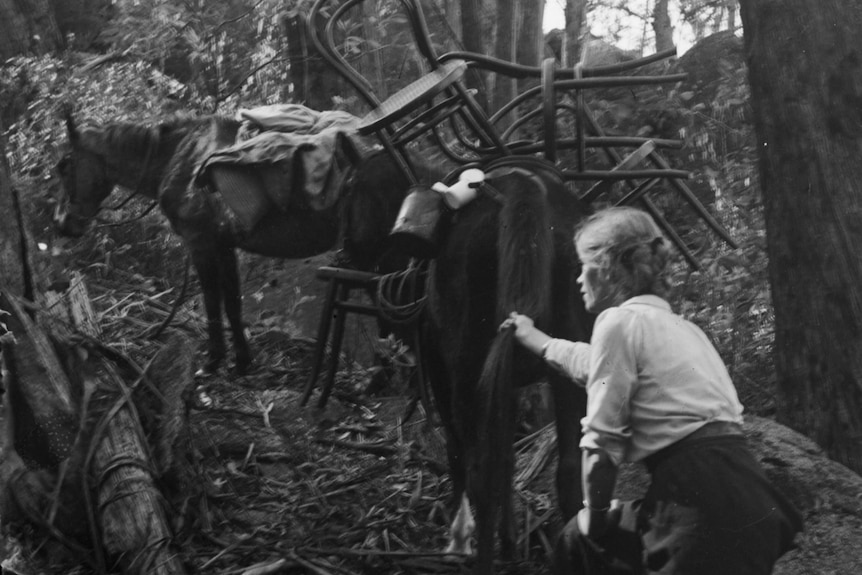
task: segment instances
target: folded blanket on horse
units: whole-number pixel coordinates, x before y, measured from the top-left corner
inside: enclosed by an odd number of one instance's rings
[[[244,130],[251,130],[256,128],[262,131],[277,131],[295,133],[319,133],[329,128],[340,128],[346,131],[355,130],[358,118],[344,111],[326,111],[320,112],[299,104],[278,104],[248,109],[243,109],[238,112],[238,118],[245,123]]]
[[[239,115],[249,123],[241,133],[246,138],[229,147],[218,150],[209,155],[199,168],[196,177],[196,183],[203,185],[213,183],[229,207],[233,209],[248,231],[274,206],[283,211],[300,208],[318,210],[328,209],[337,201],[341,182],[347,163],[338,156],[338,138],[347,137],[360,152],[370,149],[370,145],[354,131],[360,120],[347,113],[338,111],[318,112],[300,105],[283,105],[241,111]],[[255,128],[265,130],[254,135]]]

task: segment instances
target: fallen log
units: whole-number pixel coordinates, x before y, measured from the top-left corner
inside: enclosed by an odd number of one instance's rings
[[[95,494],[96,519],[99,526],[100,539],[108,557],[116,561],[123,573],[169,575],[186,573],[182,563],[174,550],[168,511],[165,507],[165,499],[156,484],[158,470],[151,457],[134,405],[130,388],[124,383],[108,360],[101,358],[97,378],[105,396],[94,395],[93,404],[102,404],[106,409],[98,409],[103,413],[93,431],[85,463],[90,472],[91,486]]]
[[[150,457],[154,450],[148,445],[134,400],[133,389],[149,376],[143,371],[133,386],[127,386],[112,362],[103,355],[96,358],[95,378],[98,382],[89,408],[101,414],[92,431],[84,464],[89,471],[95,498],[100,539],[107,555],[118,564],[123,573],[136,574],[172,575],[185,573],[185,569],[172,544],[173,538],[165,499],[155,482],[160,473],[159,465]],[[172,375],[178,378],[173,387],[181,390],[193,381],[191,366],[191,345],[187,339],[175,333],[152,361],[176,365]],[[69,307],[80,329],[86,333],[98,333],[98,327],[91,324],[96,315],[92,310],[83,279],[79,277],[70,284]],[[177,411],[182,398],[176,395],[172,411]],[[154,386],[153,391],[165,402],[165,396]]]
[[[100,331],[91,323],[95,317],[82,278],[75,278],[61,309],[55,300],[51,315],[39,319],[67,337],[70,317],[79,341],[51,342],[41,327],[32,321],[22,305],[10,297],[0,300],[0,307],[13,310],[5,323],[15,331],[2,341],[8,391],[5,412],[10,421],[0,469],[4,492],[0,509],[3,522],[26,520],[74,551],[99,572],[117,571],[130,574],[178,575],[186,571],[175,549],[165,498],[156,481],[172,465],[174,445],[184,425],[184,391],[193,385],[191,344],[187,338],[172,333],[150,366],[160,366],[154,379],[141,369],[130,386],[123,377],[132,371],[131,360],[118,367],[115,353],[99,353],[106,349],[91,338]],[[144,402],[150,428],[145,434],[135,401],[139,397],[152,398]],[[146,393],[132,393],[139,385]],[[75,371],[67,377],[62,367]],[[27,364],[23,364],[22,351],[26,352]],[[148,438],[158,443],[151,447]]]

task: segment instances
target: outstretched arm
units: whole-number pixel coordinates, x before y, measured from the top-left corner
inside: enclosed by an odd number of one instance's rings
[[[582,342],[575,342],[551,337],[534,326],[534,321],[530,317],[513,312],[500,326],[500,330],[514,328],[514,334],[517,341],[528,350],[543,357],[551,366],[567,375],[582,387],[587,379],[589,373],[590,359],[590,345]]]
[[[509,317],[500,326],[500,330],[514,328],[514,334],[517,341],[528,350],[538,355],[544,355],[546,346],[552,339],[551,337],[534,326],[534,321],[528,316],[515,312],[511,312]]]

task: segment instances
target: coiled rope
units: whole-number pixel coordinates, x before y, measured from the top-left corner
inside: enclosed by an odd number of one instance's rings
[[[421,316],[427,302],[427,296],[425,286],[427,276],[428,260],[418,260],[412,257],[407,268],[402,271],[381,275],[377,283],[377,306],[381,317],[394,324],[407,325],[415,323]]]

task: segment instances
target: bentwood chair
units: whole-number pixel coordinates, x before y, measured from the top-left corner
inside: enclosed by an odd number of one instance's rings
[[[411,181],[416,183],[417,179],[405,152],[406,146],[421,135],[429,133],[445,121],[458,122],[457,138],[467,151],[453,157],[461,164],[483,158],[491,158],[510,154],[507,144],[502,139],[475,98],[475,92],[467,88],[464,82],[467,65],[465,61],[455,58],[440,61],[433,45],[422,9],[416,0],[399,0],[412,33],[416,48],[424,59],[428,72],[382,101],[373,91],[370,82],[357,71],[340,52],[336,34],[340,22],[350,10],[364,0],[348,0],[335,8],[328,17],[322,31],[318,28],[319,15],[329,0],[316,0],[307,18],[309,35],[318,51],[356,90],[372,110],[362,119],[359,129],[360,135],[375,135]]]
[[[322,31],[315,25],[324,6],[332,0],[317,0],[308,17],[309,33],[317,49],[355,89],[372,110],[362,119],[360,134],[375,134],[411,181],[417,183],[404,147],[422,134],[431,134],[440,150],[456,164],[480,165],[510,155],[538,155],[557,166],[565,180],[582,184],[592,182],[579,197],[589,203],[607,194],[616,182],[624,182],[629,191],[615,203],[624,204],[637,203],[649,211],[691,265],[698,266],[695,256],[646,194],[660,182],[667,180],[702,220],[729,245],[736,246],[728,233],[710,214],[684,182],[691,174],[671,167],[660,150],[682,148],[682,141],[607,134],[588,105],[585,92],[597,89],[675,83],[685,78],[685,74],[627,75],[631,71],[675,55],[676,49],[613,65],[590,67],[580,63],[568,68],[558,67],[553,58],[545,59],[540,66],[526,66],[471,52],[452,51],[437,55],[419,0],[399,0],[417,49],[429,71],[385,100],[377,97],[368,81],[340,54],[334,32],[348,11],[360,4],[363,0],[347,0],[333,9]],[[490,71],[508,79],[534,79],[537,84],[520,92],[513,99],[491,114],[486,114],[464,82],[466,70]],[[596,150],[610,168],[592,166],[586,150]],[[531,122],[530,138],[519,137],[519,130]],[[575,156],[574,162],[562,163],[562,153]],[[573,129],[564,132],[559,125],[573,125]]]

